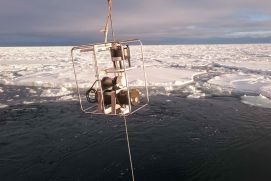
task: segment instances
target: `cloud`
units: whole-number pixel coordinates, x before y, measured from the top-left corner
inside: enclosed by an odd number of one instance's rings
[[[254,38],[259,36],[266,37],[270,36],[271,22],[271,1],[263,0],[195,0],[191,1],[183,0],[136,0],[113,0],[113,12],[114,28],[119,38],[129,38],[138,37],[147,41],[173,39],[189,39],[193,40],[197,39],[232,38]],[[107,8],[106,0],[56,0],[0,0],[0,22],[1,26],[0,33],[0,44],[17,43],[23,44],[24,42],[29,44],[39,42],[58,43],[75,42],[102,41],[102,34],[98,32],[104,25]]]
[[[230,33],[229,32],[228,37],[236,38],[237,36],[237,38],[244,37],[259,38],[266,38],[271,37],[271,31],[256,31],[248,32],[250,31],[247,31],[243,32],[236,32]]]

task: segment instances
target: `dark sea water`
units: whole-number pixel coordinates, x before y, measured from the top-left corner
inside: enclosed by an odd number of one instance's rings
[[[271,109],[252,107],[241,103],[238,98],[230,97],[222,97],[203,99],[191,99],[169,96],[153,96],[149,106],[128,118],[128,125],[132,155],[135,169],[135,180],[140,181],[190,181],[194,180],[235,181],[271,181]],[[86,115],[79,111],[78,102],[53,102],[25,105],[21,104],[10,106],[0,110],[0,181],[41,181],[45,180],[56,181],[106,181],[131,180],[128,154],[123,119],[119,117],[95,116]]]

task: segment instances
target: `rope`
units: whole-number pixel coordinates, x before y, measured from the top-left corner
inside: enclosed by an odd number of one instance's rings
[[[105,26],[103,32],[104,30],[105,42],[106,43],[107,43],[108,37],[108,33],[109,27],[108,29],[109,23],[109,19],[110,21],[110,26],[112,34],[112,37],[115,42],[115,35],[113,27],[112,14],[112,0],[107,0],[108,4],[108,14]]]
[[[134,175],[134,171],[132,159],[130,147],[129,138],[127,124],[127,120],[125,115],[122,117],[124,118],[125,126],[126,134],[126,138],[128,149],[130,164],[131,173],[132,177],[132,181],[135,181]]]
[[[110,18],[111,27],[112,37],[115,42],[115,35],[113,27],[112,14],[112,0],[108,0],[108,1],[109,6]]]
[[[110,26],[113,40],[115,41],[115,35],[113,27],[112,14],[112,0],[107,0],[108,2],[108,14],[105,27],[104,30],[105,39],[105,43],[107,43],[108,35],[108,29],[109,19],[110,21]],[[135,181],[134,172],[133,164],[132,159],[130,146],[129,139],[128,129],[126,116],[125,115],[123,116],[125,124],[126,138],[128,150],[129,155],[130,167],[131,171],[132,181]]]

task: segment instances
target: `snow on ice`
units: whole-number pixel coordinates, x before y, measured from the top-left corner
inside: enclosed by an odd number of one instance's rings
[[[144,46],[144,51],[149,84],[152,89],[156,87],[160,94],[177,94],[184,95],[189,98],[202,98],[214,95],[237,95],[241,97],[243,102],[247,104],[271,108],[271,44],[259,44],[257,45],[160,45]],[[71,47],[0,47],[0,84],[5,85],[10,85],[42,87],[46,87],[41,94],[42,97],[60,97],[60,100],[64,100],[75,99],[71,95],[75,87],[74,77],[70,55],[70,51]],[[92,62],[87,58],[91,57],[88,53],[81,56],[76,57],[76,66],[79,73],[79,84],[81,88],[86,88],[90,86],[94,80],[94,73],[91,67]],[[129,75],[129,84],[135,86],[143,86],[143,77],[138,74],[137,70],[133,70]],[[139,48],[140,47],[132,46],[132,56],[137,57]],[[110,65],[112,61],[104,60],[104,64]],[[135,59],[134,63],[138,66],[141,63],[135,63],[140,59]],[[5,107],[6,105],[0,103],[0,107]],[[4,90],[0,87],[0,95]],[[32,90],[33,94],[36,91]]]

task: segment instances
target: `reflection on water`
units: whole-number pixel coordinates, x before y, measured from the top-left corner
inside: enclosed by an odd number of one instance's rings
[[[131,146],[134,163],[136,180],[145,181],[156,180],[267,180],[271,179],[271,125],[271,109],[252,107],[241,103],[237,98],[219,98],[194,100],[177,97],[156,96],[151,98],[151,104],[145,109],[128,118],[128,125]],[[90,116],[79,112],[78,102],[66,102],[62,103],[50,102],[52,103],[11,106],[0,110],[0,180],[130,180],[129,163],[123,120],[118,117]]]

